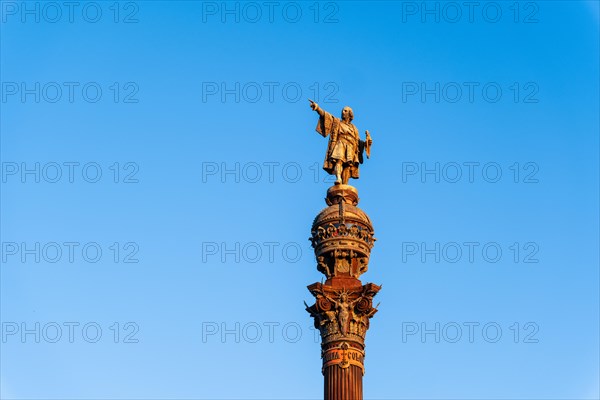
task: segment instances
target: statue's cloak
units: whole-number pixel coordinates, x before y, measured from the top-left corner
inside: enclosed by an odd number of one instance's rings
[[[363,151],[366,143],[359,139],[359,133],[357,128],[351,123],[342,130],[343,121],[324,111],[324,115],[320,117],[315,130],[324,137],[329,136],[328,148],[323,165],[323,169],[329,173],[335,175],[335,165],[334,150],[338,141],[344,141],[346,145],[352,147],[351,154],[343,159],[345,167],[349,168],[350,172],[350,178],[359,179],[359,164],[363,164]]]

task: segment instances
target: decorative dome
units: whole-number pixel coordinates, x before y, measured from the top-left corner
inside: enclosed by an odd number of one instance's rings
[[[335,185],[328,190],[326,201],[329,206],[321,211],[316,217],[313,222],[310,239],[317,259],[317,268],[329,278],[333,277],[358,278],[362,273],[366,272],[371,249],[375,241],[372,224],[366,213],[357,207],[358,201],[358,193],[354,187],[347,185]]]

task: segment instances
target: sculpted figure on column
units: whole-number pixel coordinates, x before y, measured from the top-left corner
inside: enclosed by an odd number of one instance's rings
[[[363,164],[363,150],[370,158],[370,149],[372,142],[369,131],[366,131],[366,137],[364,141],[360,139],[358,129],[351,122],[353,119],[353,112],[351,108],[347,106],[342,109],[341,119],[336,118],[331,114],[323,110],[314,101],[309,100],[311,109],[315,111],[319,114],[319,121],[315,130],[324,137],[330,136],[327,151],[323,165],[323,169],[329,173],[336,176],[336,184],[348,184],[349,178],[359,179],[359,164]]]

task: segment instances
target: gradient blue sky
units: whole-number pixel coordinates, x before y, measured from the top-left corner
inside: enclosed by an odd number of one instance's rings
[[[471,21],[464,5],[459,19],[447,2],[280,2],[270,22],[265,4],[257,22],[246,3],[237,3],[241,14],[221,15],[223,3],[194,1],[80,2],[70,23],[68,6],[58,1],[59,19],[46,2],[3,2],[0,37],[2,190],[1,343],[1,397],[8,399],[317,399],[323,395],[319,345],[302,302],[311,300],[305,285],[321,280],[308,241],[312,219],[323,207],[328,178],[320,168],[327,141],[314,132],[317,115],[308,108],[308,96],[336,115],[345,104],[353,107],[358,130],[370,129],[374,142],[371,159],[361,166],[361,180],[351,182],[359,189],[362,208],[371,216],[378,238],[364,282],[382,284],[379,310],[368,333],[364,390],[366,399],[599,399],[599,9],[597,1],[480,2]],[[53,243],[78,242],[72,263],[66,253],[51,263]],[[456,262],[447,262],[466,241],[478,243],[472,263],[464,253]],[[95,264],[81,256],[82,246],[96,242],[103,255]],[[95,184],[82,178],[81,165],[99,166],[103,175]],[[102,337],[90,344],[80,332],[86,323],[102,328]],[[103,92],[98,102],[87,101],[80,89],[91,82]],[[502,250],[500,261],[492,262],[480,252],[486,243]],[[407,334],[412,327],[434,330],[438,323],[441,338]],[[36,243],[48,250],[38,262],[22,248],[35,249]],[[410,94],[406,90],[437,87],[441,96]],[[233,93],[221,98],[221,83],[231,90],[239,82],[239,103]],[[32,174],[21,176],[22,167],[33,168],[40,163],[40,183]],[[233,333],[206,335],[208,328],[237,330],[240,340]],[[34,330],[40,323],[40,343],[32,333],[21,337],[21,327]],[[433,170],[438,162],[441,177],[420,174],[423,167]],[[70,183],[66,163],[80,163]],[[439,242],[440,262],[422,249],[434,249]],[[52,344],[55,323],[63,327],[62,336]],[[70,343],[65,323],[78,323]],[[61,165],[62,177],[53,183],[54,163]],[[124,263],[126,255],[137,248],[136,263]],[[239,262],[222,248],[234,249],[240,245]],[[234,170],[238,164],[240,173],[221,176],[222,166]],[[272,261],[265,251],[269,242],[276,242]],[[461,166],[462,178],[450,183],[457,165]],[[455,325],[462,326],[462,336],[453,343]],[[498,86],[503,91],[497,102],[489,100]],[[471,344],[466,325],[477,324]],[[65,82],[75,82],[72,103]],[[494,327],[502,328],[502,336],[493,344]],[[441,16],[421,13],[437,6]],[[476,85],[472,102],[465,85]],[[62,96],[54,103],[56,85],[62,87]],[[471,183],[467,165],[477,166]],[[456,86],[466,90],[453,102]],[[298,22],[291,22],[297,9],[303,12]],[[498,167],[502,174],[498,182],[491,182]],[[113,242],[121,248],[115,263]],[[276,88],[269,100],[266,84]],[[22,87],[34,90],[22,98]],[[206,251],[217,243],[217,254]],[[485,337],[482,326],[493,326]],[[120,334],[115,343],[115,321]]]

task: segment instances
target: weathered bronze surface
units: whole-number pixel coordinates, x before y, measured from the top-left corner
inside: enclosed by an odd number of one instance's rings
[[[319,121],[315,130],[324,137],[329,136],[328,147],[324,162],[323,167],[328,173],[336,176],[336,184],[348,184],[349,178],[359,179],[359,164],[363,164],[363,150],[370,158],[370,149],[372,142],[369,131],[365,132],[366,137],[365,141],[360,139],[358,129],[351,122],[354,116],[351,108],[347,106],[343,108],[340,120],[331,114],[323,110],[313,101],[309,99],[311,108],[319,114]]]
[[[321,110],[316,103],[311,101],[311,108],[320,114],[317,131],[324,136],[331,135],[324,167],[330,173],[335,173],[338,179],[335,185],[328,189],[325,201],[328,206],[319,213],[313,221],[310,240],[316,256],[317,270],[325,275],[326,282],[310,284],[308,288],[317,301],[309,307],[305,302],[306,309],[314,319],[315,328],[321,332],[321,342],[322,372],[324,376],[324,400],[362,400],[362,378],[364,374],[365,338],[370,318],[378,311],[373,305],[373,298],[381,287],[372,283],[362,284],[359,278],[368,268],[370,254],[375,242],[373,226],[367,214],[358,207],[359,198],[356,188],[346,184],[349,177],[358,178],[358,164],[362,162],[363,148],[370,155],[371,140],[368,131],[365,143],[358,138],[358,132],[352,123],[352,110],[345,106],[340,120]]]

